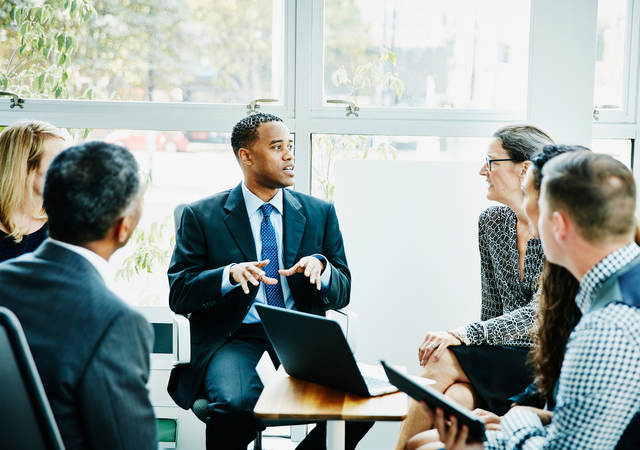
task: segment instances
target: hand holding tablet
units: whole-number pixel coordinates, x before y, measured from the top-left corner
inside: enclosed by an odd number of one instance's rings
[[[486,440],[484,422],[469,410],[457,404],[452,400],[429,386],[422,386],[381,361],[383,367],[390,383],[391,383],[417,401],[425,401],[434,411],[438,408],[442,409],[445,417],[454,416],[457,420],[458,426],[467,425],[469,432],[469,440],[483,442]]]

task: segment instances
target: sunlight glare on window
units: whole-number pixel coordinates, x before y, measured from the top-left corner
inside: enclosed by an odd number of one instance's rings
[[[325,44],[324,99],[340,98],[353,100],[360,106],[380,106],[440,108],[522,110],[526,107],[529,36],[530,4],[529,0],[453,0],[445,2],[438,0],[326,0],[325,5]]]

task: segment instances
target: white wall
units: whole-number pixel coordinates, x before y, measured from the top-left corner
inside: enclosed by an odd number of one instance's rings
[[[371,363],[384,359],[394,364],[405,365],[411,374],[418,374],[417,349],[427,330],[445,330],[479,319],[480,299],[479,253],[477,239],[477,223],[480,212],[490,204],[485,198],[486,188],[484,179],[478,175],[478,164],[454,162],[348,160],[337,162],[335,201],[352,278],[352,294],[349,309],[358,314],[356,326],[356,356],[360,361]],[[398,423],[378,423],[366,437],[359,449],[392,448],[397,435]]]

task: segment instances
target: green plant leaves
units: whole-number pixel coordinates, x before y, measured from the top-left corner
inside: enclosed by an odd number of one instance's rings
[[[57,35],[57,47],[58,51],[62,51],[62,48],[65,42],[65,35],[62,33],[61,33]]]
[[[154,222],[146,229],[140,227],[135,230],[131,239],[134,246],[133,253],[124,260],[122,265],[116,274],[116,279],[131,281],[134,276],[144,276],[144,274],[149,274],[159,267],[164,271],[169,261],[174,242],[175,237],[168,223],[172,218],[168,215],[162,223]]]

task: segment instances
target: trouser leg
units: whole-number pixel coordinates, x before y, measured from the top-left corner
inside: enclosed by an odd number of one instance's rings
[[[260,324],[243,325],[212,357],[205,373],[204,385],[209,403],[208,407],[210,419],[206,427],[207,450],[227,450],[246,449],[247,445],[254,439],[257,431],[263,429],[261,422],[254,417],[253,410],[263,387],[255,368],[257,363],[264,351],[273,351]]]

